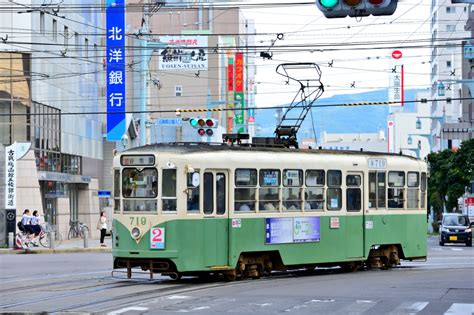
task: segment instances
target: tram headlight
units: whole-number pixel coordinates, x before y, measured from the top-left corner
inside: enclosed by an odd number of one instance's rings
[[[136,227],[132,228],[131,232],[131,236],[136,239],[137,239],[141,236],[141,232],[140,228]]]

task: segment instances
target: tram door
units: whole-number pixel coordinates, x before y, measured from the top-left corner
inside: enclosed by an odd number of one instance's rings
[[[228,207],[228,170],[205,170],[203,177],[203,197],[204,225],[204,245],[203,243],[205,266],[228,266]]]
[[[364,209],[363,198],[364,194],[363,187],[364,180],[362,172],[348,172],[346,175],[346,214],[345,223],[346,242],[345,246],[346,250],[346,258],[364,257],[364,218],[364,214],[363,207]]]

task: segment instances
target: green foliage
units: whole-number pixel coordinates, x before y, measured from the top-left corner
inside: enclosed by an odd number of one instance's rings
[[[457,200],[465,191],[465,187],[469,185],[470,181],[474,179],[473,167],[474,165],[474,138],[462,143],[460,148],[456,151],[446,150],[428,155],[428,160],[430,167],[430,176],[428,182],[428,200],[429,206],[433,206],[436,214],[442,212],[443,206],[443,201],[445,201],[447,210],[449,211],[457,206]]]

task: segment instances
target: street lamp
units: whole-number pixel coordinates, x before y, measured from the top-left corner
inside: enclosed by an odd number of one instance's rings
[[[407,139],[407,143],[408,145],[412,145],[413,141],[412,137],[411,136],[410,134]]]
[[[416,129],[420,130],[421,128],[421,120],[418,116],[416,123]]]

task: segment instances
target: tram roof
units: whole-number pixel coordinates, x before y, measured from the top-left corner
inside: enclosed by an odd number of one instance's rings
[[[241,152],[259,152],[290,153],[313,154],[332,154],[336,155],[379,156],[395,156],[399,157],[401,156],[417,160],[416,158],[410,156],[397,154],[398,153],[387,153],[367,151],[341,150],[313,149],[300,149],[276,147],[254,146],[232,146],[222,143],[210,143],[188,142],[184,142],[180,143],[159,143],[132,148],[122,152],[123,153],[150,153],[150,151],[154,153],[161,151],[180,154],[214,152],[228,151]]]

